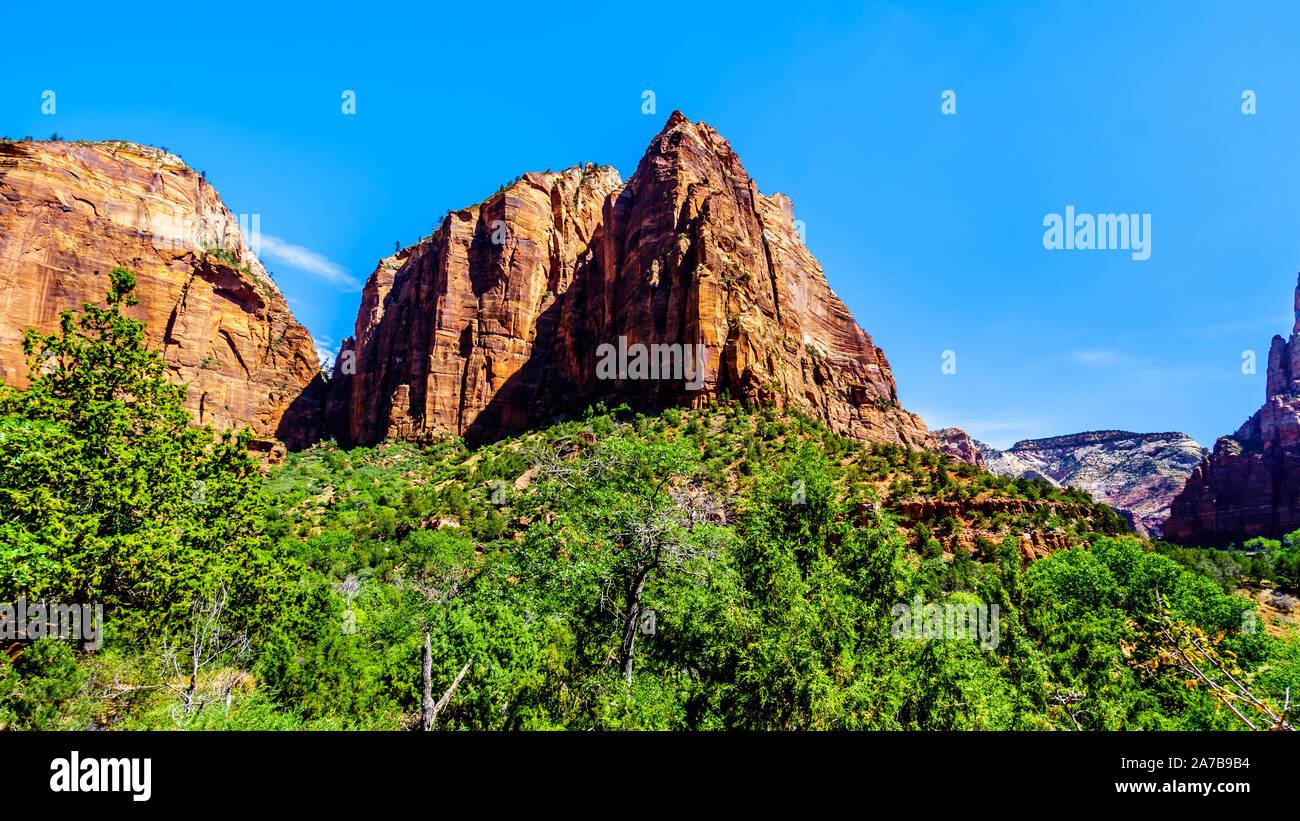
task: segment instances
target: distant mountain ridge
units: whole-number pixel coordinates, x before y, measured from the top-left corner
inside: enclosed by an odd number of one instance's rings
[[[1040,478],[1056,486],[1082,489],[1124,515],[1138,533],[1151,538],[1159,538],[1173,499],[1181,491],[1188,476],[1207,453],[1196,441],[1179,432],[1141,433],[1119,430],[1101,430],[1019,441],[1004,451],[969,437],[959,429],[951,428],[935,432],[944,451],[958,457],[973,448],[983,466],[993,473],[1024,478]]]
[[[1138,433],[1122,430],[1099,430],[1017,441],[1005,452],[1013,452],[1055,447],[1072,447],[1084,444],[1096,444],[1136,438],[1143,441],[1157,442],[1170,438],[1191,438],[1180,432],[1172,431],[1153,433]]]

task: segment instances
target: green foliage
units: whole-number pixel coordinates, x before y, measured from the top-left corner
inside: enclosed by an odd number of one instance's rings
[[[1232,718],[1202,690],[1186,687],[1184,681],[1157,674],[1149,665],[1156,653],[1149,637],[1158,591],[1171,603],[1175,616],[1227,635],[1226,646],[1256,668],[1277,648],[1262,632],[1243,632],[1243,612],[1254,612],[1250,601],[1223,594],[1210,580],[1183,570],[1175,562],[1144,549],[1134,538],[1100,540],[1090,550],[1074,549],[1059,552],[1032,564],[1027,577],[1028,624],[1043,651],[1052,678],[1064,688],[1088,694],[1078,719],[1085,729],[1183,729],[1192,726],[1221,729],[1233,729]]]
[[[50,639],[43,639],[29,646],[15,662],[0,654],[0,730],[34,730],[77,729],[86,720],[85,705],[75,702],[89,674],[79,666],[73,650],[66,644]]]
[[[1247,541],[1241,549],[1220,549],[1185,547],[1156,541],[1155,550],[1188,568],[1215,581],[1226,593],[1242,585],[1279,585],[1292,588],[1300,586],[1300,531],[1296,531],[1279,540],[1257,538]]]
[[[169,383],[163,358],[146,347],[143,323],[124,317],[120,308],[133,304],[134,276],[120,267],[111,273],[107,308],[87,304],[79,320],[70,312],[62,313],[59,333],[43,336],[29,330],[24,341],[33,381],[27,391],[0,390],[0,599],[47,597],[64,601],[101,603],[134,634],[174,623],[197,593],[224,581],[235,591],[236,609],[249,626],[263,622],[279,579],[277,559],[264,549],[256,532],[262,505],[255,462],[247,455],[247,434],[218,435],[193,427],[183,406],[184,388]]]
[[[469,666],[438,720],[438,729],[1188,729],[1237,727],[1216,700],[1154,661],[1157,590],[1176,618],[1212,636],[1264,698],[1300,685],[1298,642],[1241,629],[1250,603],[1224,591],[1242,581],[1292,582],[1299,534],[1231,553],[1232,573],[1203,554],[1130,538],[1119,515],[1075,491],[987,474],[943,456],[888,443],[862,447],[803,417],[723,399],[704,409],[667,409],[657,417],[596,405],[584,418],[472,450],[456,439],[422,448],[401,442],[344,451],[331,441],[294,454],[263,478],[246,452],[247,435],[194,428],[140,324],[123,316],[133,278],[114,270],[107,306],[64,315],[58,335],[28,335],[32,388],[0,391],[0,599],[38,596],[106,604],[109,626],[104,650],[94,654],[49,640],[26,646],[14,662],[0,656],[0,728],[391,729],[411,726],[420,711],[422,651],[429,643],[435,697]],[[895,608],[917,602],[998,610],[996,640],[897,635]],[[241,637],[192,683],[174,664],[176,650],[203,625],[204,604],[224,593],[223,634]],[[1025,565],[1019,533],[1053,531],[1073,547]],[[188,685],[218,686],[219,696],[185,706]],[[907,519],[916,502],[941,501],[934,518]]]

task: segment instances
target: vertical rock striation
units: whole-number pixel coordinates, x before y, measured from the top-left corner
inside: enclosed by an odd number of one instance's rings
[[[901,409],[889,363],[827,284],[824,274],[796,233],[791,204],[784,195],[761,195],[727,142],[711,128],[674,113],[625,185],[612,168],[589,165],[555,173],[530,173],[475,207],[450,213],[430,238],[381,261],[367,283],[353,338],[345,343],[329,400],[330,413],[343,418],[343,437],[359,443],[394,437],[419,441],[449,434],[486,441],[580,411],[596,401],[642,408],[703,402],[723,392],[800,409],[852,438],[934,447],[935,441],[919,418]],[[613,352],[650,355],[665,366],[659,378],[639,378],[635,363],[612,375],[598,366]],[[704,351],[697,380],[674,356],[693,366],[695,351]]]
[[[57,330],[60,311],[79,310],[85,301],[103,305],[110,269],[122,265],[136,273],[138,304],[125,313],[146,322],[149,345],[162,353],[176,381],[188,386],[187,405],[198,421],[220,429],[248,425],[259,435],[300,443],[315,435],[300,409],[312,404],[302,394],[319,379],[319,367],[311,337],[294,319],[275,284],[243,240],[237,219],[226,209],[214,188],[172,154],[130,143],[0,142],[0,375],[9,385],[26,386],[29,378],[21,340],[28,327],[47,333]]]

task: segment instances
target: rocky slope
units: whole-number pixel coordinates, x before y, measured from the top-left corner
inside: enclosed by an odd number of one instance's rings
[[[969,436],[966,432],[958,428],[952,427],[933,431],[938,444],[940,451],[968,464],[981,468],[987,469],[980,447],[988,447]]]
[[[1088,492],[1095,499],[1111,506],[1127,518],[1138,533],[1153,538],[1161,536],[1161,527],[1172,501],[1206,451],[1182,433],[1157,433],[1141,434],[1124,431],[1098,431],[1056,437],[1016,442],[1009,450],[1002,451],[972,439],[988,471],[1001,475],[1043,479],[1058,487],[1073,487]],[[944,436],[937,433],[946,450],[961,447],[964,432],[947,428]]]
[[[353,338],[342,348],[329,402],[330,414],[343,419],[343,438],[362,443],[394,437],[418,441],[449,433],[490,440],[577,411],[596,401],[642,407],[700,403],[724,391],[796,408],[826,421],[834,430],[864,440],[936,445],[920,419],[900,408],[888,361],[829,287],[820,266],[797,237],[789,199],[760,194],[728,143],[711,128],[674,113],[625,184],[614,169],[591,165],[557,172],[529,173],[481,204],[449,214],[430,238],[380,262],[365,288]],[[652,356],[665,372],[646,374],[639,366]]]
[[[258,434],[300,444],[314,435],[299,408],[312,404],[301,396],[320,376],[312,337],[294,319],[275,284],[244,241],[237,222],[211,185],[172,154],[130,143],[0,142],[0,376],[10,385],[27,385],[27,368],[20,342],[28,326],[47,333],[57,329],[60,311],[80,308],[83,302],[103,303],[108,271],[121,264],[136,273],[138,304],[125,312],[147,323],[150,344],[163,354],[175,379],[188,386],[188,405],[198,421],[220,428],[248,425]]]
[[[1239,544],[1258,536],[1278,538],[1300,527],[1300,339],[1300,284],[1295,295],[1296,322],[1288,340],[1274,335],[1269,354],[1265,404],[1231,436],[1219,437],[1212,453],[1197,466],[1172,505],[1164,530],[1166,539],[1187,545],[1216,546]]]

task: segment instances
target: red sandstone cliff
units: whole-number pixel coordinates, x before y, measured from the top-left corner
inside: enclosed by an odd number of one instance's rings
[[[950,427],[937,430],[933,432],[938,444],[940,451],[958,460],[983,469],[986,468],[985,460],[979,448],[980,443],[975,440],[964,431],[954,427]]]
[[[1200,462],[1175,500],[1163,529],[1165,539],[1187,545],[1218,546],[1242,543],[1257,536],[1277,538],[1300,527],[1300,284],[1294,297],[1297,320],[1289,339],[1273,337],[1268,364],[1265,404],[1234,435],[1219,438],[1211,455]]]
[[[722,392],[797,407],[853,438],[936,446],[921,420],[900,407],[888,361],[829,287],[823,272],[795,232],[791,203],[783,195],[761,195],[730,146],[714,129],[674,113],[625,185],[612,168],[587,166],[558,173],[531,173],[479,205],[451,213],[430,238],[382,261],[365,287],[354,338],[345,343],[331,389],[330,412],[345,418],[344,438],[367,443],[390,437],[421,440],[448,433],[489,440],[581,410],[595,401],[645,407],[702,402]],[[682,346],[706,352],[696,385],[687,369],[665,378],[640,379],[634,365],[621,378],[603,379],[600,364],[611,350],[639,351],[638,345]],[[683,349],[654,349],[665,361]]]
[[[320,377],[312,337],[294,319],[275,284],[244,241],[236,218],[226,209],[214,188],[172,154],[130,143],[0,142],[0,377],[13,386],[27,385],[27,368],[20,342],[28,326],[45,333],[56,331],[60,311],[81,308],[83,302],[103,303],[108,271],[121,264],[136,273],[138,304],[125,312],[147,323],[150,345],[162,352],[176,381],[189,386],[187,404],[197,420],[221,428],[248,425],[259,435],[299,443],[312,437],[298,411],[304,390]]]

